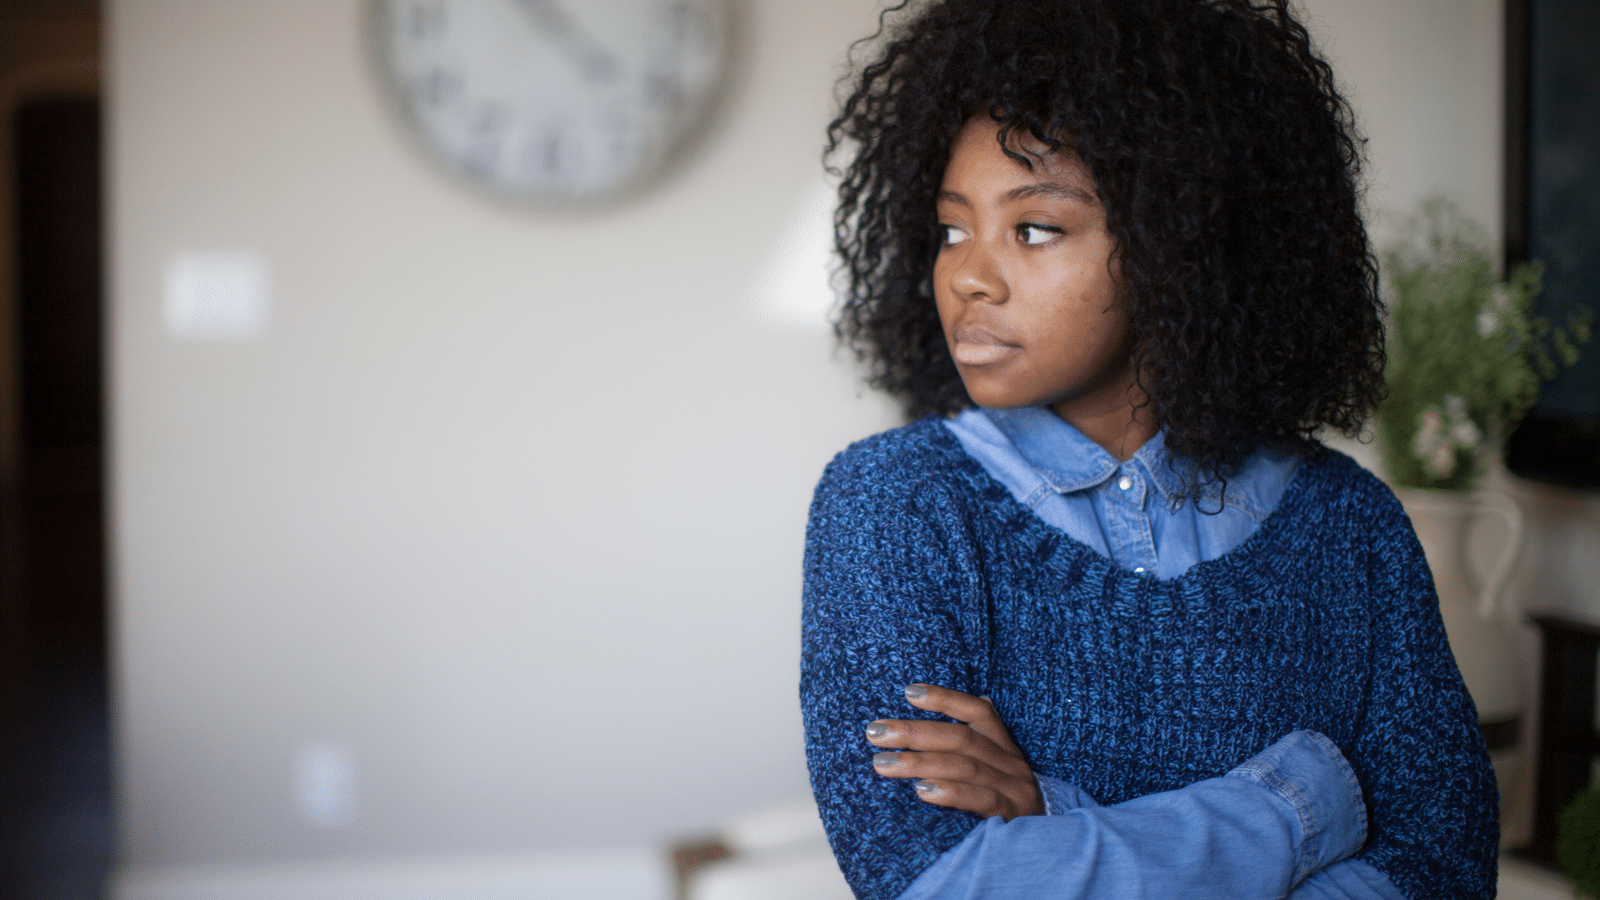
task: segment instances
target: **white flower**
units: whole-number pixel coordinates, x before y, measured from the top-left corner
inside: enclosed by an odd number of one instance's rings
[[[1489,338],[1499,327],[1499,314],[1492,309],[1486,308],[1476,316],[1476,329],[1481,338]]]
[[[1449,433],[1451,442],[1457,446],[1469,450],[1475,449],[1482,438],[1482,432],[1471,419],[1463,419],[1452,424]]]
[[[1493,334],[1499,327],[1501,314],[1506,308],[1509,302],[1509,294],[1505,283],[1498,283],[1491,288],[1489,302],[1479,313],[1476,319],[1476,329],[1481,338],[1486,338]]]
[[[1447,394],[1441,398],[1441,406],[1428,406],[1419,416],[1418,428],[1411,443],[1411,450],[1423,463],[1424,470],[1431,478],[1444,479],[1455,473],[1458,449],[1474,453],[1484,439],[1484,433],[1470,417],[1465,399],[1457,395]]]
[[[1442,479],[1451,475],[1455,464],[1455,451],[1448,443],[1441,443],[1425,463],[1424,467],[1426,472],[1433,477]]]
[[[1419,426],[1411,445],[1412,452],[1419,458],[1426,460],[1433,456],[1436,450],[1444,442],[1444,419],[1437,407],[1430,406],[1422,412],[1419,418]]]

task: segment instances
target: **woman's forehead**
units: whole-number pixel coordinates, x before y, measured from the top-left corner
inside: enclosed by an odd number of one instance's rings
[[[1053,148],[1026,128],[1008,128],[987,114],[973,117],[966,122],[951,145],[950,156],[952,160],[959,154],[992,157],[998,165],[1000,159],[1030,172],[1037,177],[1083,191],[1091,197],[1095,195],[1093,174],[1081,158],[1071,147],[1064,145]],[[1000,141],[1004,129],[1004,144]]]

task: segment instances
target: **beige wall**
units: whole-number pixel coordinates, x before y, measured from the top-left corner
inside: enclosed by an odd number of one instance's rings
[[[175,864],[650,846],[743,807],[805,793],[795,688],[800,543],[810,486],[831,452],[894,421],[886,403],[859,394],[824,333],[771,326],[754,309],[818,191],[817,149],[835,68],[849,40],[869,31],[877,4],[868,0],[745,0],[739,77],[713,132],[681,170],[658,190],[615,212],[563,217],[488,204],[434,171],[387,113],[364,50],[362,5],[354,0],[118,0],[111,5],[112,310],[119,776],[127,867],[148,873]],[[1500,184],[1499,3],[1494,0],[1308,0],[1316,34],[1337,61],[1370,136],[1373,211],[1399,210],[1437,186],[1497,228]],[[176,342],[161,324],[161,270],[175,252],[259,250],[273,267],[273,308],[265,336],[245,343]],[[1524,591],[1541,598],[1599,607],[1600,503],[1542,492]],[[290,791],[295,751],[311,740],[339,741],[355,758],[359,808],[352,825],[319,829],[298,818]]]
[[[648,844],[748,806],[806,791],[795,688],[800,550],[810,486],[833,451],[894,421],[883,401],[860,397],[846,366],[831,360],[827,333],[769,326],[757,314],[757,290],[820,179],[817,157],[834,65],[873,16],[862,3],[743,3],[740,70],[717,126],[690,161],[658,190],[615,212],[561,217],[488,203],[434,170],[391,120],[366,53],[363,6],[353,0],[129,0],[111,5],[111,200],[119,779],[127,865]],[[264,337],[244,343],[178,342],[164,331],[162,268],[177,251],[261,251],[271,266],[274,305]],[[292,805],[292,760],[302,743],[339,741],[356,759],[357,819],[347,827],[311,828]]]
[[[1444,190],[1499,239],[1502,183],[1502,3],[1488,0],[1303,0],[1313,37],[1329,51],[1335,69],[1369,139],[1368,204],[1377,240],[1384,240],[1391,216],[1408,213],[1412,204],[1429,191]]]

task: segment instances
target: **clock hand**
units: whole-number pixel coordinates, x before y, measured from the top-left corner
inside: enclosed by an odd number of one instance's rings
[[[557,0],[515,0],[516,4],[525,12],[536,27],[547,35],[560,47],[575,57],[584,76],[589,80],[599,83],[609,82],[617,76],[620,66],[613,54],[574,20]]]

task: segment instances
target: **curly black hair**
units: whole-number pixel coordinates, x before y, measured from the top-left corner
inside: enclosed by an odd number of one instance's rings
[[[867,367],[869,383],[902,399],[908,415],[951,414],[971,404],[946,345],[933,297],[931,273],[941,238],[933,210],[953,139],[970,117],[988,113],[999,123],[1002,148],[1010,134],[1030,134],[1053,150],[1074,150],[1092,173],[1116,248],[1137,379],[1172,452],[1221,477],[1258,446],[1298,444],[1325,424],[1353,435],[1381,397],[1384,360],[1376,265],[1358,208],[1363,142],[1332,75],[1284,0],[936,0],[885,9],[878,34],[857,43],[875,56],[842,84],[843,105],[828,130],[825,160],[850,156],[842,171],[835,225],[844,296],[836,333]]]

